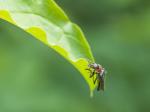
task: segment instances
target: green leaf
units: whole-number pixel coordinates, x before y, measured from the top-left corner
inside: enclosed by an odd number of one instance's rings
[[[73,64],[75,68],[79,70],[82,75],[87,82],[90,88],[91,94],[93,90],[94,90],[95,86],[92,81],[89,77],[89,73],[85,70],[87,67],[88,62],[86,61],[89,60],[94,61],[90,48],[81,30],[76,24],[72,23],[66,15],[60,8],[53,0],[0,0],[0,18],[5,20],[17,26],[25,31],[29,33],[39,40],[53,49],[60,54],[72,64]]]

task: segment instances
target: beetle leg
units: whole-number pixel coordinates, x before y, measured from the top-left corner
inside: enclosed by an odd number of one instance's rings
[[[87,70],[91,72],[92,72],[92,70],[88,68],[84,70]]]
[[[84,69],[90,71],[90,78],[94,76],[95,72],[95,70],[88,69]]]
[[[95,70],[93,70],[90,75],[90,79],[91,78],[94,76],[95,72]]]
[[[88,68],[89,69],[84,69],[87,70],[90,72],[90,77],[93,72],[92,70]]]
[[[95,80],[93,77],[93,83],[95,84],[98,78],[96,74],[96,76]]]

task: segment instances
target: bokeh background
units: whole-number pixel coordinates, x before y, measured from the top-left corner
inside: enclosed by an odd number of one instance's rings
[[[91,47],[94,55],[97,62],[103,65],[107,69],[106,86],[105,92],[94,92],[94,97],[90,99],[88,86],[85,81],[76,69],[72,65],[51,49],[21,30],[1,20],[0,21],[0,112],[149,112],[150,110],[150,0],[55,0],[64,10],[68,14],[70,18],[82,28]]]

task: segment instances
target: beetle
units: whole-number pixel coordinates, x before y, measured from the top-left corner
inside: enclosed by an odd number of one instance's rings
[[[97,87],[97,91],[101,90],[104,91],[104,82],[105,74],[105,70],[101,65],[96,63],[91,63],[91,61],[88,65],[88,68],[86,70],[90,71],[90,78],[93,78],[93,83],[95,84],[97,80],[98,86]],[[95,80],[94,78],[95,76]]]

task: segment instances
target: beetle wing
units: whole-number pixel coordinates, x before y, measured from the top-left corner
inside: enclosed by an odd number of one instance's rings
[[[100,77],[99,81],[98,82],[97,91],[101,91],[100,90],[104,91],[104,78]]]

